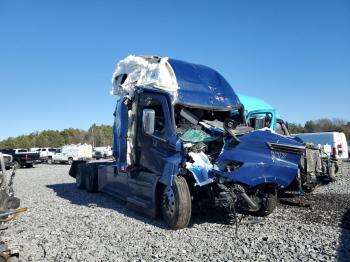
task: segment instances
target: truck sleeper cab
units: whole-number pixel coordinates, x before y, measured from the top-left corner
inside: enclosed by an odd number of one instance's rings
[[[114,115],[115,119],[113,127],[113,154],[116,162],[74,162],[70,170],[70,175],[76,178],[78,188],[86,188],[89,192],[102,191],[125,200],[128,206],[153,217],[160,213],[169,227],[175,229],[186,227],[190,221],[193,202],[207,201],[218,208],[225,214],[228,220],[232,220],[236,211],[247,212],[262,216],[270,214],[275,208],[277,200],[276,190],[281,187],[287,187],[296,177],[300,158],[305,148],[293,140],[267,131],[254,131],[244,125],[244,117],[242,105],[231,87],[221,75],[207,67],[170,59],[167,61],[175,73],[178,87],[175,100],[173,94],[154,85],[134,86],[132,96],[123,96],[118,99]],[[119,80],[119,85],[128,82],[127,76],[122,76],[123,80]],[[148,61],[157,61],[157,57],[152,57]],[[232,109],[237,111],[235,115],[231,114]]]

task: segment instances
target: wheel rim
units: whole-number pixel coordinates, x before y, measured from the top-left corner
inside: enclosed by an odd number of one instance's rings
[[[163,194],[163,207],[165,212],[168,217],[173,217],[175,214],[175,203],[176,201],[174,192],[172,188],[173,187],[167,186],[164,191]]]

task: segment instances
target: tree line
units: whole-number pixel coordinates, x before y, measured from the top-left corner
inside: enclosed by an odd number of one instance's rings
[[[344,132],[346,136],[347,139],[350,140],[350,122],[346,121],[342,119],[332,119],[322,118],[322,119],[306,121],[304,125],[293,123],[289,123],[288,126],[289,130],[291,134],[296,133],[303,133],[324,132],[329,132],[333,131],[340,132]]]
[[[100,125],[92,124],[88,130],[84,130],[75,128],[68,128],[61,131],[57,130],[46,130],[39,132],[34,132],[27,135],[23,135],[15,137],[10,137],[4,140],[0,141],[0,148],[22,148],[45,147],[60,147],[67,144],[73,144],[86,143],[91,144],[94,146],[111,146],[112,142],[112,127],[109,125]]]
[[[55,130],[47,130],[40,132],[36,132],[15,137],[10,137],[4,140],[0,141],[0,148],[20,148],[43,147],[59,147],[68,144],[88,143],[97,146],[108,146],[112,145],[112,127],[109,125],[99,125],[93,124],[88,130],[84,130],[75,128],[69,128],[61,131]],[[320,132],[336,131],[340,132],[344,132],[347,138],[350,139],[350,122],[340,119],[323,119],[306,121],[304,125],[293,123],[289,123],[288,126],[291,133]]]

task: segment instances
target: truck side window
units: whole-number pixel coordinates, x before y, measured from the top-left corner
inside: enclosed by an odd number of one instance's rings
[[[285,135],[285,133],[282,127],[281,123],[276,123],[276,132],[281,135]]]

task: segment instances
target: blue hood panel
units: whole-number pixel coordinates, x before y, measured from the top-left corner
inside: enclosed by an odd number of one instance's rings
[[[222,109],[220,110],[242,107],[241,102],[231,86],[218,72],[206,66],[194,64],[173,59],[168,60],[174,71],[179,86],[178,95],[178,103],[189,106],[205,108]]]
[[[233,181],[253,187],[266,183],[272,183],[284,187],[289,186],[298,174],[298,165],[301,158],[300,154],[282,152],[277,150],[271,150],[267,144],[267,142],[271,142],[290,146],[301,147],[303,146],[295,140],[268,131],[258,130],[239,137],[241,142],[238,145],[232,146],[232,139],[229,137],[225,139],[224,149],[218,158],[216,163],[220,170],[224,170],[225,165],[233,161],[242,165],[239,168],[231,172],[225,172],[217,170],[213,171],[219,176],[223,176],[232,180]]]

